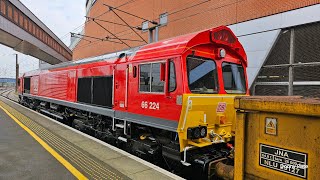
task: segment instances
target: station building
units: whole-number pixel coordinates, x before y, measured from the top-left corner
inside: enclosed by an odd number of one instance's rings
[[[14,87],[16,84],[16,79],[14,78],[0,78],[0,88],[7,87]]]
[[[258,0],[152,0],[145,1],[141,0],[124,0],[120,1],[108,0],[87,0],[85,5],[87,19],[81,31],[73,38],[70,46],[73,51],[73,59],[76,60],[96,56],[145,44],[149,38],[149,30],[139,30],[147,24],[149,28],[155,26],[151,21],[161,22],[156,39],[161,40],[211,28],[222,25],[226,25],[232,29],[246,50],[248,58],[248,77],[252,95],[300,95],[310,97],[320,97],[320,0],[270,0],[266,1]],[[115,38],[125,39],[126,44],[120,44]],[[110,10],[109,6],[117,9]],[[126,24],[130,25],[130,29]]]

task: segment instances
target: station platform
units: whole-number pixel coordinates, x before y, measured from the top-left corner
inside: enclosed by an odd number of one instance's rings
[[[0,98],[0,163],[2,168],[0,168],[0,179],[151,179],[155,180],[162,179],[182,179],[182,178],[126,152],[70,127],[20,105],[2,96]],[[7,92],[12,98],[16,98],[13,91]]]

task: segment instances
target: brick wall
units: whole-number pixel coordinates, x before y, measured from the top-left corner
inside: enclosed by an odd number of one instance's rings
[[[121,5],[120,9],[150,20],[158,19],[159,15],[165,12],[169,12],[168,21],[168,25],[160,28],[160,40],[210,28],[222,25],[228,25],[246,21],[283,12],[320,3],[320,0],[173,0],[124,0],[120,1],[110,0],[97,0],[87,16],[94,17],[104,14],[98,18],[101,19],[123,24],[124,23],[112,12],[108,12],[108,8],[102,4],[104,3],[116,7]],[[128,48],[126,45],[105,41],[101,41],[88,38],[84,38],[87,40],[81,40],[73,52],[73,59],[79,59],[99,55]],[[120,38],[127,39],[142,40],[134,32],[127,27],[120,26],[103,22],[98,22]],[[110,34],[94,22],[88,21],[85,26],[85,35],[102,38],[109,36],[112,37]],[[143,20],[133,17],[118,11],[115,11],[132,26],[140,26]],[[125,41],[132,47],[138,46],[145,43],[139,42]],[[148,32],[136,31],[148,42]]]

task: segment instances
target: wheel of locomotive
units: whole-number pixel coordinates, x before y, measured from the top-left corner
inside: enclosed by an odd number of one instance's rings
[[[103,130],[104,132],[103,124],[98,124],[95,129],[96,131],[95,130],[95,135],[94,136],[99,139],[102,139],[103,137],[103,133],[104,135]]]
[[[73,117],[71,117],[67,115],[63,115],[64,119],[64,123],[69,126],[72,126],[73,124],[72,125],[73,121]]]
[[[71,124],[72,124],[72,126],[73,128],[79,130],[77,131],[82,131],[81,126],[80,128],[79,123],[77,119],[74,119]]]

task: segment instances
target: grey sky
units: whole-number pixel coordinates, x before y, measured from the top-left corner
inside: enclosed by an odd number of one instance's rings
[[[85,0],[19,0],[28,8],[43,22],[67,45],[69,45],[70,39],[70,35],[69,33],[74,31],[79,26],[84,23],[85,9]],[[17,53],[12,49],[2,45],[0,45],[0,77],[15,77],[15,56],[11,54]],[[21,73],[32,70],[38,68],[38,60],[32,57],[28,56],[18,53],[19,57],[20,71]],[[79,27],[77,31],[82,31]]]

